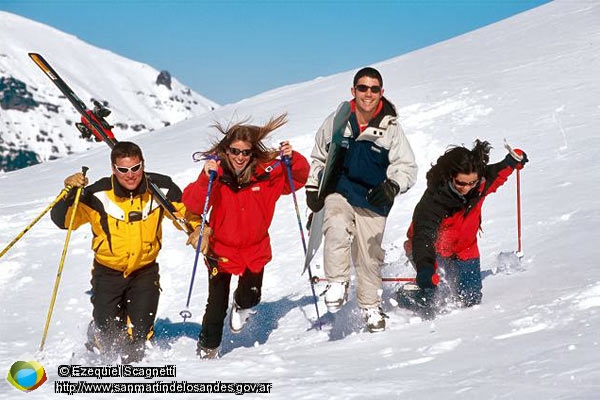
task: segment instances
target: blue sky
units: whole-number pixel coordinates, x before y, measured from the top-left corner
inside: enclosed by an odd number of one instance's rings
[[[44,23],[71,34],[98,47],[105,48],[128,58],[147,63],[160,70],[166,69],[179,80],[201,94],[221,104],[231,103],[273,88],[353,69],[391,58],[470,31],[548,2],[544,0],[307,0],[262,0],[258,1],[216,0],[0,0],[0,9]]]

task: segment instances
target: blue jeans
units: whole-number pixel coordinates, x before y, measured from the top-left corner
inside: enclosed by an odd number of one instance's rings
[[[437,256],[438,270],[441,279],[438,293],[444,297],[449,297],[467,307],[480,303],[482,298],[482,284],[480,266],[480,259],[476,258],[467,260],[461,260],[454,258],[445,258]]]

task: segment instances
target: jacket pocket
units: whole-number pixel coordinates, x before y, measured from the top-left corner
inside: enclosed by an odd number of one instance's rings
[[[370,188],[376,186],[386,179],[386,174],[389,163],[388,155],[389,151],[376,145],[370,141],[364,140],[362,141],[351,141],[344,162],[344,173],[349,179],[362,185]]]

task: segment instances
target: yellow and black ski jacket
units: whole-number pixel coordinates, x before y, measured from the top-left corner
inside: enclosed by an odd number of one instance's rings
[[[90,223],[93,235],[92,248],[95,254],[95,262],[105,266],[122,272],[125,278],[134,271],[154,263],[162,246],[162,222],[165,212],[153,198],[149,190],[146,177],[144,177],[139,187],[132,192],[122,187],[114,176],[103,178],[83,190],[75,216],[73,230],[86,223]],[[199,217],[188,213],[181,199],[182,193],[180,188],[167,176],[154,173],[145,173],[165,194],[179,213],[187,218],[194,229],[200,224]],[[73,208],[74,194],[56,203],[51,212],[52,221],[61,229],[67,229]]]

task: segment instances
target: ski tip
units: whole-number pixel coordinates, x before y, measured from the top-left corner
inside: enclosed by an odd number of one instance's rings
[[[29,52],[28,55],[36,64],[41,65],[45,64],[44,62],[44,58],[38,53],[33,52]]]

